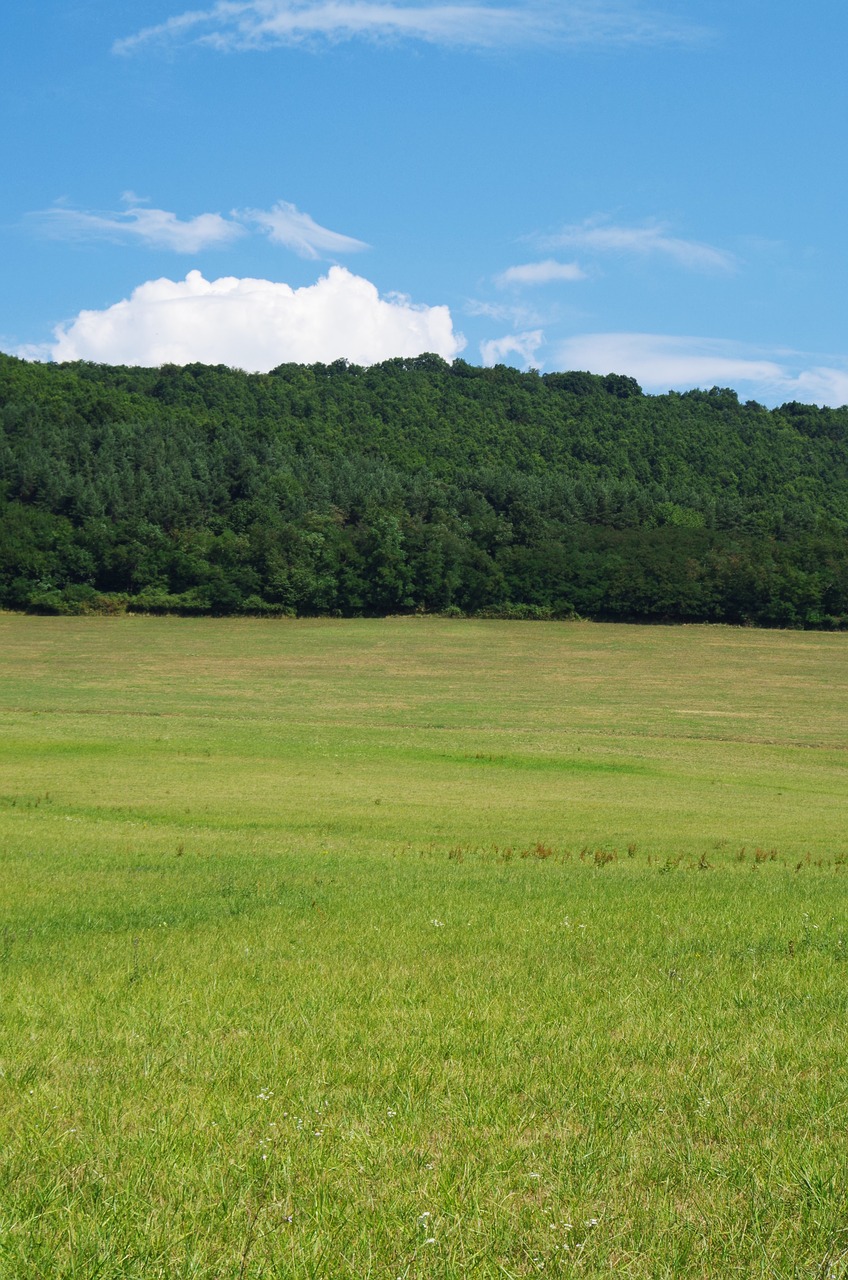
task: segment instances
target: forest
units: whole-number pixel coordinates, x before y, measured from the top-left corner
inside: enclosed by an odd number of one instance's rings
[[[59,614],[132,611],[207,614],[372,616],[416,612],[499,617],[690,621],[814,628],[848,628],[848,406],[833,410],[791,402],[770,410],[725,388],[648,396],[631,377],[482,368],[429,355],[361,367],[348,364],[283,365],[263,376],[219,366],[113,367],[83,363],[40,364],[0,355],[0,608]]]

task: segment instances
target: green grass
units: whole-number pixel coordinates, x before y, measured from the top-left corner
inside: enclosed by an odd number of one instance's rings
[[[846,1278],[848,1274],[847,957],[848,637],[827,634],[425,620],[259,622],[164,619],[74,620],[0,617],[0,1278],[213,1280],[283,1277],[335,1280],[560,1276]]]

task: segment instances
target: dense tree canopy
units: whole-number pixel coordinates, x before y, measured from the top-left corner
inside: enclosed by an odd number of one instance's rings
[[[200,365],[151,369],[78,364],[35,364],[0,355],[0,606],[60,612],[132,608],[205,612],[377,614],[413,610],[456,611],[530,617],[563,616],[751,622],[767,625],[848,626],[848,412],[792,403],[771,411],[724,388],[647,397],[630,377],[479,368],[426,355],[363,368],[346,364],[284,365],[265,376]]]

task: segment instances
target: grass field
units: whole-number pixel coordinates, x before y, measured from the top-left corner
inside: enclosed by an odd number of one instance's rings
[[[439,620],[299,621],[26,618],[0,615],[0,1276],[4,1280],[244,1280],[262,1277],[403,1280],[553,1276],[846,1278],[848,1274],[848,915],[848,636],[809,633]]]

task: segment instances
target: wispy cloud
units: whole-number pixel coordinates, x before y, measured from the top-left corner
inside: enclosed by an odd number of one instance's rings
[[[267,211],[257,209],[233,210],[228,219],[217,213],[204,213],[183,221],[173,212],[143,206],[133,193],[126,193],[124,199],[134,202],[124,211],[81,211],[61,205],[27,215],[29,223],[50,238],[66,240],[108,240],[120,243],[138,243],[150,248],[190,254],[226,245],[247,234],[250,226],[258,227],[273,242],[284,246],[304,258],[325,259],[369,248],[364,242],[324,227],[291,203],[280,201]]]
[[[667,223],[651,222],[636,226],[618,225],[598,217],[564,227],[556,233],[535,238],[540,245],[547,248],[578,248],[591,253],[644,257],[657,256],[672,260],[683,267],[695,270],[729,272],[736,268],[736,260],[733,254],[709,244],[672,235]]]
[[[500,302],[472,298],[465,301],[463,310],[468,316],[480,317],[511,325],[515,329],[526,329],[539,326],[547,322],[538,308],[526,306],[522,303]]]
[[[234,211],[233,216],[244,222],[255,224],[267,233],[272,242],[284,245],[302,257],[314,259],[364,250],[370,247],[364,242],[321,226],[313,220],[309,214],[299,211],[294,204],[280,201],[267,211],[253,209]]]
[[[552,259],[548,260],[512,266],[495,277],[495,282],[499,287],[543,285],[560,282],[573,282],[586,279],[586,272],[575,262],[564,263]]]
[[[544,333],[540,330],[511,334],[495,339],[484,341],[479,345],[484,365],[490,366],[504,362],[508,356],[517,356],[519,363],[525,367],[541,367],[537,352],[544,342]]]
[[[204,249],[226,245],[245,234],[245,228],[237,222],[229,220],[216,213],[204,213],[187,220],[180,220],[175,213],[159,209],[136,206],[117,212],[93,212],[70,209],[61,205],[28,215],[30,223],[52,238],[66,240],[102,239],[125,243],[136,242],[151,248],[169,250],[181,253],[194,253]]]
[[[833,362],[834,357],[812,356],[808,353],[752,347],[728,340],[640,333],[593,333],[574,336],[557,345],[552,363],[558,368],[581,369],[600,374],[615,372],[634,376],[648,391],[659,392],[717,385],[733,387],[771,404],[792,399],[836,406],[848,403],[848,358]]]
[[[406,3],[402,0],[220,0],[207,9],[188,11],[114,42],[113,52],[129,54],[148,44],[200,43],[223,51],[254,50],[319,41],[338,42],[355,39],[410,40],[455,47],[489,49],[549,42],[574,46],[650,44],[692,42],[705,36],[704,29],[643,8],[635,0],[604,4],[603,0],[578,0],[556,4],[548,0],[518,0],[503,4],[469,3]]]

